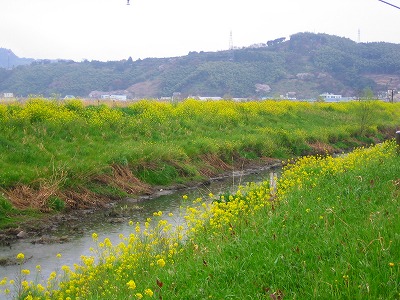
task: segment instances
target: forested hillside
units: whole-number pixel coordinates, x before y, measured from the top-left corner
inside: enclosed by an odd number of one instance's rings
[[[281,38],[261,44],[244,48],[215,52],[190,52],[187,56],[168,58],[150,58],[134,61],[130,58],[125,60],[104,62],[96,61],[77,62],[66,60],[53,61],[47,60],[35,61],[28,65],[20,65],[13,68],[4,68],[4,63],[6,52],[0,51],[0,88],[0,92],[11,92],[18,96],[25,97],[29,95],[55,96],[62,97],[67,94],[86,98],[93,91],[112,93],[123,93],[133,98],[171,97],[174,93],[181,93],[182,97],[191,96],[244,97],[249,98],[277,97],[281,95],[298,98],[316,98],[319,94],[326,92],[351,96],[357,96],[369,87],[377,94],[381,91],[400,88],[400,45],[387,43],[357,43],[349,39],[325,34],[298,33],[291,36],[288,40]]]

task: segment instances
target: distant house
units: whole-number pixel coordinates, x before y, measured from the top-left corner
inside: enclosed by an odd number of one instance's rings
[[[110,99],[114,100],[125,101],[127,100],[127,95],[110,95]]]
[[[127,99],[127,95],[115,95],[107,94],[103,94],[102,96],[101,94],[101,99],[108,99],[122,101],[126,101]]]
[[[164,101],[171,101],[172,99],[172,97],[164,96],[162,97],[160,97],[159,100]]]
[[[130,97],[132,96],[126,91],[115,91],[111,92],[97,91],[93,91],[89,93],[89,98],[102,99],[108,99],[121,101],[125,101],[128,99],[128,95]]]
[[[3,93],[3,97],[6,98],[14,98],[14,94],[12,93]]]
[[[342,100],[342,95],[338,95],[329,93],[324,93],[320,95],[319,95],[321,99],[325,101],[326,102],[338,102]]]
[[[75,96],[71,95],[67,95],[63,98],[66,99],[75,99]]]
[[[202,101],[211,100],[215,101],[218,100],[223,100],[223,98],[221,97],[213,96],[207,97],[209,96],[204,97],[200,96],[197,98]]]

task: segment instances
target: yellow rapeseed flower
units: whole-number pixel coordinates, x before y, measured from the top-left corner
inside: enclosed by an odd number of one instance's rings
[[[144,293],[146,294],[144,295],[147,295],[151,297],[152,297],[154,293],[153,292],[152,290],[148,288],[149,289],[145,289]]]
[[[21,282],[21,286],[26,290],[29,288],[29,284],[28,281],[24,280]]]
[[[38,284],[36,285],[38,286],[36,286],[38,290],[38,291],[42,292],[46,289],[42,286],[44,285]]]
[[[134,290],[136,287],[136,283],[132,280],[128,281],[126,284],[128,287],[130,289]]]
[[[64,265],[60,268],[65,272],[69,272],[70,270],[69,266],[65,265]]]
[[[166,263],[165,263],[164,259],[160,258],[162,259],[158,259],[157,261],[157,265],[161,267],[164,267]]]
[[[25,275],[29,275],[30,274],[30,270],[28,269],[23,269],[22,271],[21,269],[21,274]]]
[[[110,248],[112,247],[112,244],[109,238],[105,238],[104,242],[105,246],[106,246]]]
[[[0,286],[3,285],[5,285],[7,282],[7,278],[6,277],[4,278],[0,281]]]
[[[18,253],[16,257],[18,261],[19,260],[24,260],[24,254],[22,253]]]

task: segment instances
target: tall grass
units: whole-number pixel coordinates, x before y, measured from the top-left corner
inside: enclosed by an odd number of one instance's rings
[[[192,205],[184,211],[185,225],[174,228],[164,219],[162,212],[155,212],[153,219],[141,224],[132,224],[132,234],[126,237],[120,235],[121,243],[113,246],[108,238],[100,242],[94,232],[93,256],[82,258],[82,262],[72,270],[64,265],[60,274],[51,274],[46,287],[41,284],[24,282],[26,271],[21,273],[22,285],[18,299],[253,299],[400,299],[400,211],[399,207],[400,191],[400,163],[395,143],[391,141],[366,149],[359,149],[350,154],[336,158],[328,157],[305,157],[287,165],[278,181],[276,191],[270,189],[268,182],[248,185],[231,195],[209,195],[210,199],[195,199]],[[5,278],[2,283],[7,286],[14,283]]]
[[[177,153],[183,153],[177,159],[195,156],[205,152],[226,153],[228,157],[233,152],[250,152],[257,155],[269,155],[274,152],[263,146],[279,145],[286,157],[296,154],[306,154],[309,149],[306,144],[310,140],[326,141],[328,136],[333,141],[343,141],[357,135],[360,120],[356,113],[359,108],[358,103],[317,104],[268,101],[260,102],[237,103],[229,101],[205,102],[190,100],[176,104],[147,101],[140,101],[126,107],[86,106],[80,101],[57,102],[40,99],[32,99],[24,104],[0,105],[0,122],[2,129],[0,136],[1,163],[0,186],[7,187],[20,183],[29,184],[39,178],[49,180],[57,169],[62,169],[73,175],[98,172],[104,167],[123,158],[130,164],[134,165],[144,159],[149,161],[162,159],[169,160]],[[385,104],[376,102],[370,104],[369,111],[377,117],[367,125],[371,135],[377,134],[377,128],[397,126],[399,115],[398,105]],[[159,147],[164,148],[164,153],[160,158]]]
[[[179,103],[160,102],[143,100],[121,107],[111,107],[104,104],[88,105],[78,100],[60,102],[41,99],[31,99],[25,103],[0,104],[0,111],[0,171],[0,188],[7,191],[26,185],[35,192],[51,186],[54,193],[49,195],[59,197],[57,190],[71,189],[75,191],[90,188],[93,193],[102,189],[94,187],[93,179],[103,174],[108,175],[112,165],[121,165],[131,170],[136,177],[149,184],[163,185],[201,179],[205,168],[211,167],[201,159],[206,155],[212,155],[228,165],[237,161],[270,157],[282,159],[319,152],[340,151],[364,144],[376,143],[387,138],[389,133],[394,134],[400,115],[399,105],[373,101],[361,105],[357,103],[309,103],[282,101],[267,101],[238,103],[231,101],[203,101],[189,100]],[[211,166],[217,173],[223,170],[215,166]],[[115,190],[117,196],[123,194],[124,190]]]

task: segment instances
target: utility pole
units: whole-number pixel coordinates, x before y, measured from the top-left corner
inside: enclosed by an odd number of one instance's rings
[[[389,89],[388,91],[388,95],[391,103],[394,103],[394,91],[396,90],[392,89]]]

